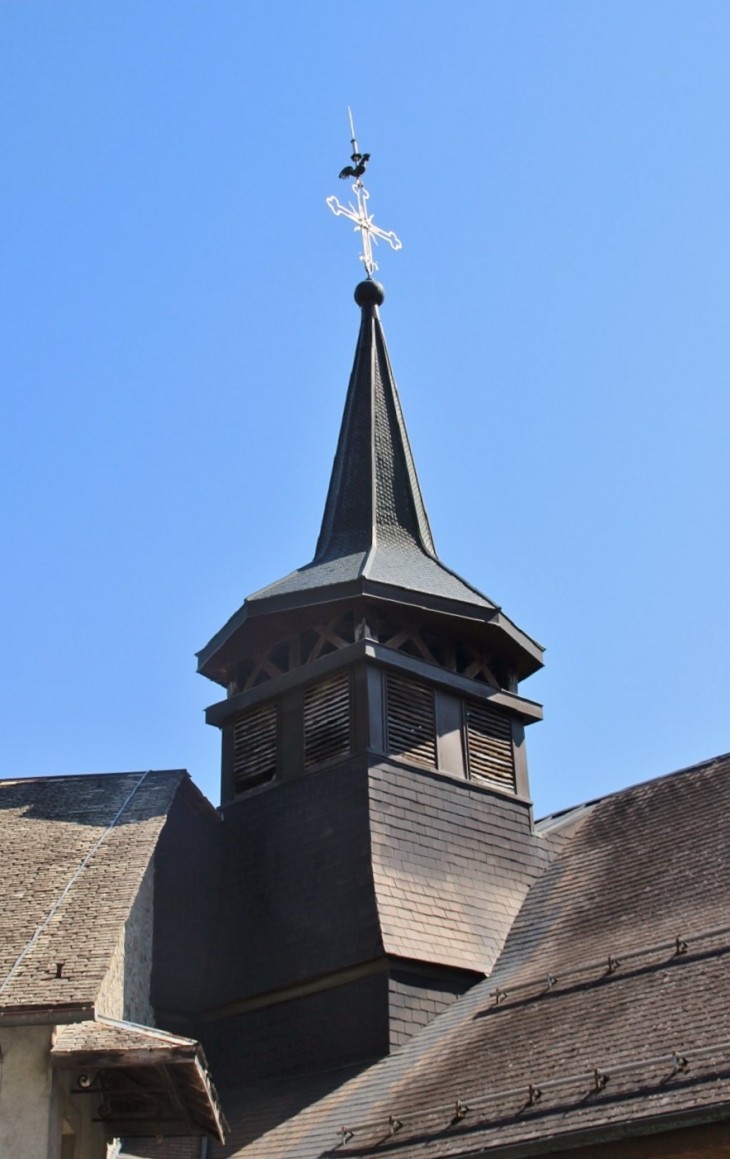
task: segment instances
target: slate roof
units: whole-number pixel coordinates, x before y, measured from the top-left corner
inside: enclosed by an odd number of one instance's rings
[[[490,979],[472,989],[399,1050],[256,1141],[242,1147],[236,1109],[227,1107],[234,1131],[228,1144],[211,1148],[211,1158],[284,1159],[394,1155],[408,1159],[457,1155],[477,1151],[529,1154],[554,1149],[564,1136],[596,1141],[630,1130],[661,1129],[675,1123],[730,1117],[730,906],[730,756],[609,796],[580,811],[574,826],[569,816],[554,822],[566,838],[561,853],[529,892]],[[340,1136],[343,1126],[355,1130],[351,1138]]]
[[[48,1007],[63,1008],[92,1007],[174,797],[188,774],[175,770],[0,781],[0,849],[3,853],[0,880],[0,1017],[20,1008]],[[56,963],[63,963],[62,977],[56,977]]]
[[[368,302],[363,306],[361,324],[320,534],[312,563],[249,597],[249,603],[363,578],[493,610],[496,605],[442,564],[437,555],[414,464],[377,305]]]
[[[377,305],[370,301],[363,305],[360,329],[323,519],[313,561],[249,596],[239,609],[198,654],[198,670],[221,683],[226,683],[225,666],[218,663],[225,647],[252,617],[270,612],[366,594],[413,602],[490,623],[508,636],[520,655],[523,678],[542,666],[542,647],[515,626],[494,602],[446,566],[437,555],[413,459]]]

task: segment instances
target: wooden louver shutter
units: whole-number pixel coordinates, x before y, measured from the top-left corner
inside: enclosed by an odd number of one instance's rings
[[[486,705],[468,701],[465,708],[469,774],[472,781],[505,789],[515,792],[515,771],[510,718]]]
[[[240,716],[234,724],[233,752],[233,768],[234,792],[239,793],[271,780],[276,774],[277,762],[278,704],[265,704]]]
[[[387,677],[387,720],[388,752],[419,764],[432,768],[436,768],[436,738],[434,696],[432,689],[427,685],[389,673]]]
[[[306,690],[304,700],[304,765],[308,767],[348,754],[351,748],[350,733],[350,682],[349,671],[337,675]]]

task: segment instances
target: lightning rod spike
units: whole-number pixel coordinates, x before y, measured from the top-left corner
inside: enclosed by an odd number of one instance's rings
[[[348,114],[351,132],[351,143],[353,151],[353,158],[354,160],[354,155],[359,154],[351,108],[348,105]]]

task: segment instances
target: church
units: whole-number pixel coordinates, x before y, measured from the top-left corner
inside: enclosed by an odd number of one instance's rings
[[[200,673],[220,689],[206,720],[221,733],[221,805],[213,807],[181,769],[0,782],[3,861],[0,927],[0,1153],[4,1159],[377,1159],[443,1159],[477,1153],[495,1159],[545,1155],[657,1157],[730,1156],[730,756],[725,755],[537,821],[531,807],[526,746],[543,710],[525,691],[542,662],[543,648],[498,606],[439,559],[418,481],[380,315],[386,294],[374,276],[368,226],[362,223],[366,277],[354,290],[361,321],[321,527],[312,562],[252,594],[198,655]]]

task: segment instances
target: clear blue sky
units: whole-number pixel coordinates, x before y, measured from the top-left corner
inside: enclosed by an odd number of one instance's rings
[[[250,592],[312,558],[359,321],[351,292],[359,276],[356,238],[324,206],[349,151],[346,106],[352,104],[361,145],[372,153],[369,184],[376,221],[402,236],[401,253],[379,252],[388,297],[382,316],[440,556],[547,646],[546,669],[523,688],[545,704],[545,721],[527,733],[536,811],[546,812],[730,749],[728,456],[730,342],[730,7],[726,0],[490,0],[253,5],[234,0],[5,1],[0,3],[0,309],[2,385],[2,774],[6,776],[182,766],[217,800],[219,737],[201,716],[219,689],[195,674],[194,655]]]

